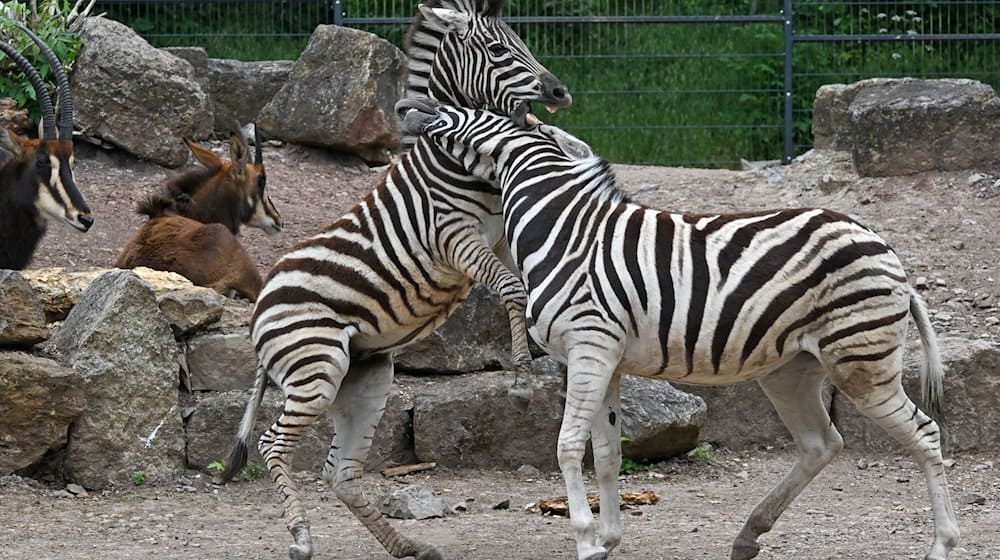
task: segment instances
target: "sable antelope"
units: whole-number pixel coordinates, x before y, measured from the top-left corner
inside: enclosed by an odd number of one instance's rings
[[[269,234],[279,233],[282,223],[282,218],[265,192],[266,176],[262,158],[261,139],[256,135],[255,162],[251,162],[246,140],[238,128],[230,136],[231,161],[224,161],[212,152],[188,139],[184,140],[194,156],[204,166],[182,174],[167,182],[160,191],[148,197],[138,205],[137,212],[150,217],[131,238],[117,259],[115,266],[121,268],[134,268],[140,266],[179,273],[197,285],[209,287],[229,296],[233,292],[255,302],[263,281],[256,266],[236,237],[241,224],[259,227]]]
[[[28,265],[50,219],[63,220],[80,231],[86,232],[93,223],[91,212],[77,187],[73,173],[75,161],[72,137],[73,125],[73,107],[67,78],[57,57],[45,43],[26,27],[15,24],[37,44],[47,59],[56,79],[59,98],[58,123],[52,100],[38,72],[25,58],[6,42],[0,41],[0,49],[24,72],[36,93],[42,112],[39,139],[24,138],[4,128],[0,128],[0,152],[3,156],[3,163],[0,169],[0,269],[23,269]]]

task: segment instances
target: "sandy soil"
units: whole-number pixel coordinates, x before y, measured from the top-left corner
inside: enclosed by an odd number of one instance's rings
[[[641,202],[678,211],[715,212],[794,206],[825,206],[849,213],[883,234],[899,253],[913,281],[923,286],[938,333],[1000,340],[998,234],[1000,191],[992,186],[996,176],[969,171],[874,179],[856,177],[845,155],[813,153],[791,166],[742,172],[668,168],[616,166],[623,186]],[[0,482],[0,559],[136,559],[153,552],[158,559],[285,558],[289,541],[275,494],[266,480],[216,487],[192,472],[171,487],[138,487],[133,492],[62,499],[58,490],[13,477]],[[859,469],[860,455],[847,453],[826,469],[763,540],[762,559],[880,559],[921,558],[931,533],[931,516],[923,480],[910,462],[891,456],[864,456],[873,466]],[[728,557],[728,546],[752,507],[792,464],[789,451],[763,450],[743,455],[720,452],[715,466],[679,459],[626,478],[623,490],[653,489],[663,497],[659,504],[625,511],[625,540],[613,557],[640,560]],[[568,520],[526,512],[522,506],[564,491],[557,473],[529,482],[511,473],[465,471],[421,473],[396,482],[369,475],[375,498],[402,483],[419,483],[436,490],[449,504],[466,503],[469,512],[430,521],[393,521],[405,533],[437,544],[446,558],[571,559],[574,550]],[[286,230],[271,238],[256,230],[244,230],[243,241],[264,272],[288,247],[332,221],[373,187],[382,171],[368,169],[359,162],[300,148],[270,147],[265,153],[271,196],[285,218]],[[96,225],[84,236],[56,224],[43,241],[32,266],[108,266],[141,219],[131,211],[135,201],[168,176],[169,171],[114,155],[82,149],[76,178],[95,213]],[[949,476],[964,540],[952,558],[1000,559],[1000,483],[992,454],[958,456]],[[311,473],[304,476],[318,558],[380,559],[389,557]],[[493,510],[492,505],[509,498],[511,510]]]

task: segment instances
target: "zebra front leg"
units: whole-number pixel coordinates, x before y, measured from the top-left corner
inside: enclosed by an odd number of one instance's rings
[[[602,560],[607,558],[607,549],[597,544],[594,537],[594,518],[588,503],[582,469],[582,465],[587,436],[599,413],[611,380],[621,356],[593,343],[578,345],[570,350],[567,362],[567,387],[564,414],[558,441],[557,457],[566,485],[571,525],[573,529],[579,560]],[[617,477],[610,486],[617,495]],[[602,492],[607,491],[602,484]]]
[[[591,429],[595,469],[599,484],[600,502],[600,529],[596,545],[610,552],[621,542],[622,534],[618,480],[622,459],[621,444],[621,417],[620,391],[621,375],[616,373],[609,383],[602,407],[596,416]]]
[[[465,250],[455,252],[459,257],[454,266],[463,271],[472,279],[485,285],[497,293],[508,315],[511,337],[512,368],[515,376],[513,385],[508,389],[508,396],[522,410],[526,410],[533,395],[533,389],[530,374],[531,358],[525,320],[525,312],[527,297],[523,284],[497,254],[483,242],[478,231],[470,228],[464,231],[462,236],[469,244]],[[509,257],[507,244],[503,243],[498,250],[504,257]]]
[[[822,383],[826,373],[811,355],[803,354],[791,362],[758,380],[759,384],[793,437],[797,453],[797,461],[781,482],[755,507],[733,544],[731,556],[732,560],[749,560],[759,554],[758,536],[769,531],[780,515],[822,469],[833,460],[843,447],[842,438],[831,422],[822,397]]]
[[[278,419],[260,438],[259,450],[266,466],[282,497],[285,515],[288,520],[287,525],[294,541],[289,550],[290,560],[309,560],[312,556],[312,546],[308,520],[304,509],[297,495],[297,487],[291,476],[291,464],[295,449],[306,431],[331,404],[337,392],[336,384],[342,377],[329,362],[321,362],[289,373],[283,377],[286,383],[282,388],[285,393],[283,412]],[[308,380],[308,384],[296,385],[300,380]]]
[[[363,489],[362,484],[365,462],[378,424],[384,411],[394,375],[392,359],[387,353],[352,363],[333,404],[332,413],[336,431],[322,477],[332,485],[338,497],[377,539],[390,554],[397,558],[413,556],[419,560],[440,560],[441,556],[434,547],[412,541],[397,532],[370,502]]]

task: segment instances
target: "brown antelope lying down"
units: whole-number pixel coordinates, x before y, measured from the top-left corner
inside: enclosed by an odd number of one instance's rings
[[[73,126],[73,109],[67,78],[58,59],[48,46],[26,27],[16,25],[36,43],[46,57],[56,79],[60,98],[58,117],[50,95],[38,72],[29,62],[7,43],[0,41],[0,48],[25,74],[34,89],[42,112],[39,138],[35,140],[21,137],[0,127],[0,269],[20,270],[28,265],[38,244],[45,232],[48,220],[62,220],[78,230],[86,232],[93,223],[90,211],[76,186],[73,173],[74,153],[72,138]]]
[[[230,150],[232,161],[223,160],[207,149],[188,139],[184,139],[194,157],[204,166],[184,173],[168,181],[159,192],[149,196],[138,205],[137,212],[150,217],[131,238],[117,259],[115,266],[121,268],[147,267],[181,274],[197,285],[209,287],[225,295],[237,294],[255,302],[263,282],[256,265],[236,237],[241,224],[260,228],[270,235],[281,231],[282,218],[265,192],[266,176],[262,158],[261,139],[256,135],[255,162],[251,162],[246,139],[238,128],[230,136]]]

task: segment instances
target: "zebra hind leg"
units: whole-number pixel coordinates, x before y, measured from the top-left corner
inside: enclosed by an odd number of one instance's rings
[[[934,539],[925,558],[929,560],[945,560],[950,552],[958,544],[959,530],[949,494],[944,463],[941,451],[941,433],[937,423],[918,408],[904,392],[901,380],[901,352],[896,352],[894,358],[877,362],[855,362],[852,369],[845,367],[832,377],[837,387],[851,399],[859,411],[876,423],[887,433],[903,445],[923,472],[931,501],[934,520]],[[877,365],[891,363],[891,367]]]
[[[293,538],[293,543],[289,549],[290,560],[309,560],[312,556],[312,546],[308,519],[298,496],[297,486],[291,475],[291,465],[295,449],[308,428],[313,424],[317,417],[327,410],[335,397],[345,368],[338,367],[325,355],[321,359],[285,376],[282,388],[285,395],[283,411],[277,420],[260,438],[259,451],[269,472],[281,495],[288,528]]]
[[[836,457],[843,446],[842,438],[831,422],[822,397],[822,388],[825,372],[812,355],[802,354],[777,370],[758,379],[758,382],[792,436],[796,447],[797,459],[793,467],[786,475],[753,510],[733,543],[731,555],[732,560],[748,560],[757,556],[760,550],[758,537],[770,530],[778,518],[819,472]]]
[[[414,557],[420,560],[440,560],[441,556],[434,547],[414,542],[400,534],[371,503],[364,492],[362,484],[365,462],[378,424],[383,414],[394,375],[393,363],[389,354],[382,354],[362,360],[354,360],[338,392],[331,411],[336,431],[323,473],[324,480],[333,486],[337,496],[383,546],[395,558]]]
[[[600,499],[600,527],[596,543],[598,547],[610,552],[622,541],[622,527],[620,509],[620,496],[618,490],[618,477],[622,461],[621,440],[621,423],[622,419],[620,399],[621,375],[615,375],[609,383],[602,407],[594,421],[591,429],[595,471],[598,479]]]

